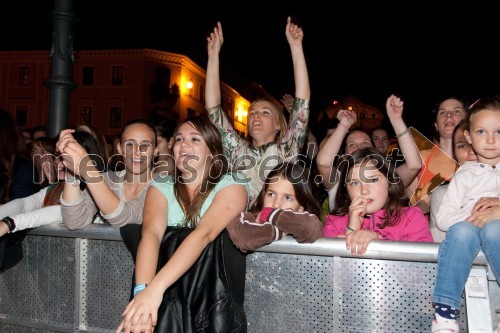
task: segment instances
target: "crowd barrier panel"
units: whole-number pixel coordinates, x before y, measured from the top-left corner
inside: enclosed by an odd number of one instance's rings
[[[299,244],[287,235],[283,240],[267,245],[248,255],[245,291],[245,307],[249,333],[294,332],[429,332],[433,313],[431,302],[436,270],[438,243],[373,241],[363,257],[354,257],[345,248],[345,241],[341,239],[323,238],[312,244]],[[121,314],[128,302],[131,288],[133,267],[132,259],[121,239],[119,231],[108,225],[94,224],[81,230],[69,231],[60,222],[31,230],[23,242],[24,258],[18,265],[0,274],[0,332],[90,332],[100,333],[114,332],[121,319]],[[500,290],[490,271],[484,256],[481,252],[474,263],[460,311],[460,332],[492,332],[500,320]]]

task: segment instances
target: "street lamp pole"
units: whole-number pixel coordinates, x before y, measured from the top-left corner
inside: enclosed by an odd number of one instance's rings
[[[50,77],[43,83],[51,89],[49,104],[48,123],[47,134],[51,137],[56,137],[61,130],[69,127],[69,112],[70,92],[76,86],[71,77],[72,69],[72,65],[74,61],[73,50],[73,29],[76,22],[76,18],[73,8],[73,0],[54,0],[54,9],[50,14],[53,26],[52,37],[52,45],[49,56],[52,60],[52,69]]]

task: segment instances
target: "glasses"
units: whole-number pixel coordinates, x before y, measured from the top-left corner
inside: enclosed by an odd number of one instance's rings
[[[452,110],[441,110],[438,112],[438,116],[443,118],[448,116],[449,115],[453,116],[457,115],[461,115],[465,113],[465,110],[461,109],[454,109]]]
[[[138,149],[140,153],[147,153],[152,147],[152,143],[148,142],[136,143],[138,142],[132,141],[125,141],[124,145],[127,152],[133,152],[135,147],[138,147]]]

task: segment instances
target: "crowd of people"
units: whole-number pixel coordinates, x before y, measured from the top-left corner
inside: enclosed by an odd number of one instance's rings
[[[319,144],[308,128],[311,91],[303,45],[304,31],[288,17],[285,31],[292,59],[295,88],[294,96],[284,94],[281,105],[263,97],[252,101],[248,111],[248,137],[243,137],[235,130],[221,105],[220,58],[224,37],[221,23],[217,23],[207,38],[206,104],[207,116],[192,116],[176,124],[162,119],[135,119],[128,122],[111,146],[100,131],[87,123],[62,130],[57,139],[47,137],[43,127],[17,133],[14,121],[7,111],[0,109],[0,270],[9,269],[22,259],[22,240],[29,229],[60,220],[70,230],[80,229],[92,223],[107,223],[119,229],[135,264],[130,302],[124,311],[117,332],[143,332],[175,330],[218,330],[232,326],[236,332],[245,331],[241,292],[228,287],[235,276],[217,275],[218,284],[198,267],[209,256],[223,266],[244,267],[242,256],[233,255],[227,260],[215,254],[220,248],[211,245],[226,237],[242,255],[289,235],[300,243],[312,243],[323,237],[343,238],[352,256],[364,256],[372,241],[440,242],[438,271],[433,299],[435,310],[432,332],[459,332],[457,317],[466,280],[478,251],[483,252],[497,281],[500,277],[500,238],[494,233],[500,226],[500,96],[486,96],[470,107],[463,99],[451,97],[439,102],[434,109],[436,137],[428,143],[416,138],[403,119],[404,101],[394,94],[386,99],[386,112],[404,162],[388,159],[389,131],[381,126],[368,131],[351,127],[357,122],[357,114],[350,110],[338,110],[336,125]],[[211,312],[224,293],[233,305],[219,313]],[[194,281],[210,281],[204,291],[188,287]],[[198,317],[203,310],[208,313],[202,321]]]

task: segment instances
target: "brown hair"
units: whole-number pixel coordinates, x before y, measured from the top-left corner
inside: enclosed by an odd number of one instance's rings
[[[200,211],[203,204],[212,190],[228,171],[228,167],[227,160],[224,155],[221,136],[217,128],[206,118],[198,116],[193,116],[188,118],[177,126],[174,132],[174,136],[176,135],[180,126],[185,123],[190,123],[200,134],[211,152],[212,156],[205,168],[206,173],[199,188],[191,201],[189,197],[186,185],[181,175],[177,177],[174,186],[175,197],[184,209],[185,215],[184,226],[195,228],[200,218]]]
[[[408,200],[404,192],[404,187],[402,181],[398,178],[393,166],[387,161],[386,157],[381,154],[377,149],[371,147],[358,150],[349,155],[344,155],[339,159],[338,170],[340,172],[339,187],[336,196],[332,214],[337,215],[346,215],[349,211],[349,207],[351,203],[351,199],[347,191],[346,180],[349,172],[357,165],[366,166],[368,162],[372,162],[379,171],[386,177],[389,184],[388,190],[389,192],[388,199],[383,208],[385,212],[385,219],[381,227],[397,225],[401,217],[403,207],[408,205]]]
[[[319,216],[321,209],[316,195],[315,194],[315,185],[311,177],[311,171],[303,162],[285,162],[279,164],[270,172],[266,178],[263,189],[260,192],[252,209],[252,212],[258,213],[263,209],[264,197],[270,183],[276,181],[276,177],[281,177],[291,183],[293,187],[295,196],[299,205],[303,207],[309,213]]]

